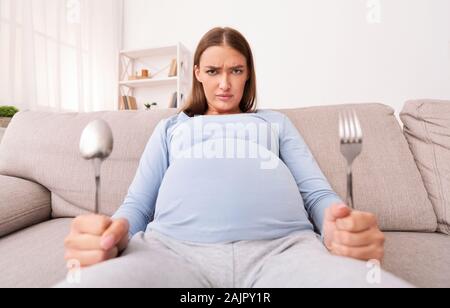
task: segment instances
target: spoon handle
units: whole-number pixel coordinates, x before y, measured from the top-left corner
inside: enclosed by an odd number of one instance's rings
[[[101,185],[101,181],[100,177],[97,177],[95,178],[96,182],[95,200],[95,214],[99,214],[100,195]]]
[[[101,198],[101,168],[102,160],[96,157],[93,161],[95,170],[95,181],[96,185],[95,196],[95,214],[99,214],[99,210]]]

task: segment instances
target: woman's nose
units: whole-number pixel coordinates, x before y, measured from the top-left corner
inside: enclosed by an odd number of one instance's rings
[[[223,74],[220,81],[220,89],[223,90],[229,90],[230,86],[229,79],[227,74]]]

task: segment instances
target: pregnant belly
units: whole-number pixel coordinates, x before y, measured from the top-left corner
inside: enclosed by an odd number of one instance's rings
[[[224,232],[232,230],[261,230],[269,228],[290,229],[309,223],[300,193],[293,177],[286,165],[273,153],[257,145],[253,144],[260,151],[266,151],[262,158],[179,158],[173,162],[167,171],[160,188],[156,208],[154,223],[169,228],[182,228],[203,230],[207,232]],[[262,168],[269,155],[271,160],[277,163],[270,168]]]

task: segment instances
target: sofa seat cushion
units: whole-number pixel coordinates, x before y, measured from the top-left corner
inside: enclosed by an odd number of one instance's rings
[[[0,271],[1,275],[0,284],[0,288],[23,288],[50,287],[64,279],[67,274],[66,265],[64,259],[64,238],[69,233],[70,225],[73,219],[57,219],[42,223],[0,239]]]
[[[450,288],[450,263],[449,259],[450,253],[450,237],[439,233],[412,233],[386,232],[385,257],[383,267],[390,272],[419,287],[434,288]]]
[[[50,287],[66,278],[67,271],[64,256],[63,240],[69,231],[72,219],[55,219],[29,228],[0,239],[0,272],[2,273],[0,281],[0,288],[8,287]],[[419,287],[450,287],[450,263],[448,259],[450,252],[450,237],[439,233],[386,232],[386,253],[383,268]]]

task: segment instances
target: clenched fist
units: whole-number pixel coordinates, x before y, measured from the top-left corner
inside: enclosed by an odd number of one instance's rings
[[[70,233],[65,240],[65,261],[76,260],[80,263],[81,267],[87,267],[115,258],[127,247],[129,239],[128,237],[129,223],[126,219],[113,220],[105,216],[97,215],[85,215],[75,218],[72,224]]]
[[[335,255],[353,258],[365,261],[373,260],[377,260],[381,262],[384,256],[384,250],[385,236],[379,229],[375,215],[365,212],[353,211],[344,204],[335,204],[326,210],[323,231],[323,236],[325,245],[330,252]]]

